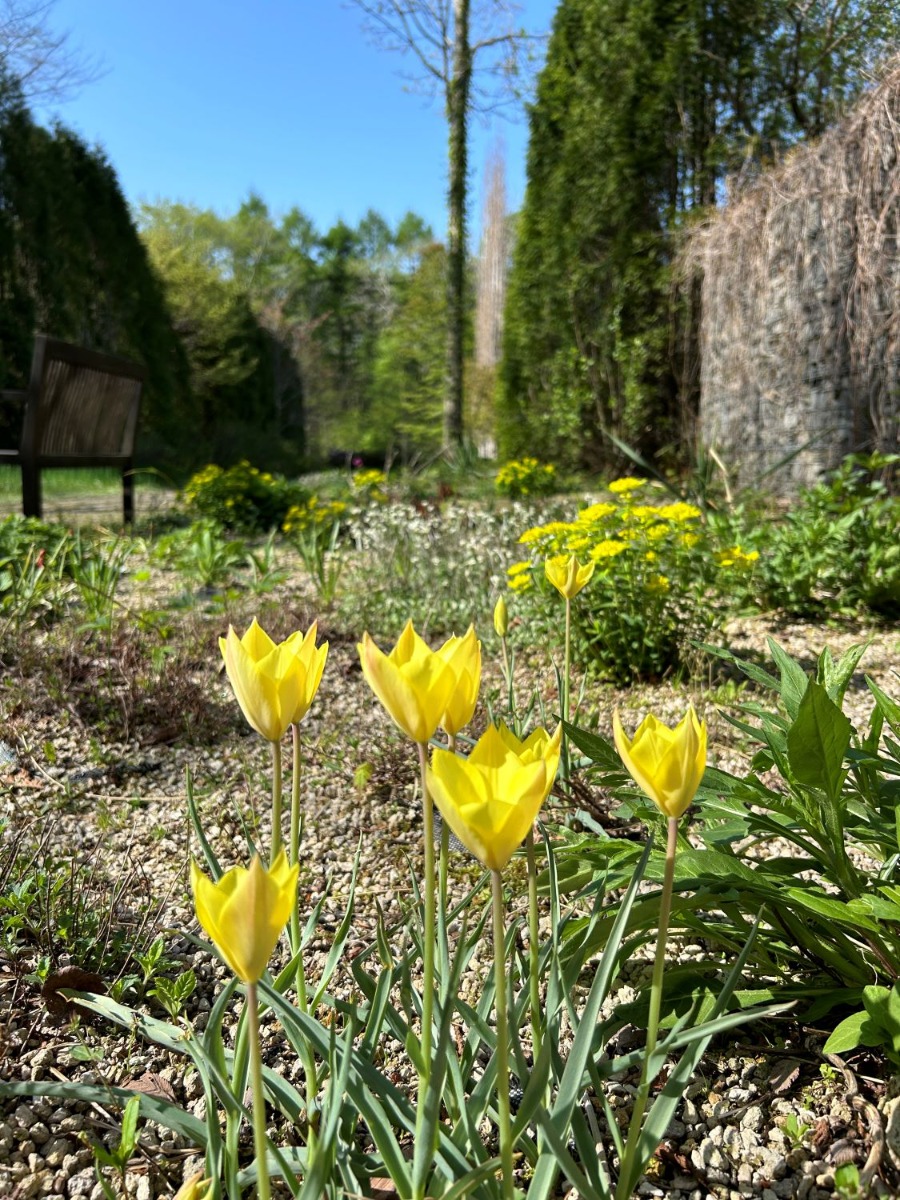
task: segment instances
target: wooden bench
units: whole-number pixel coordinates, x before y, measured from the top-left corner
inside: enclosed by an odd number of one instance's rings
[[[133,453],[145,368],[131,361],[92,351],[43,335],[36,336],[30,380],[27,391],[0,393],[4,402],[20,405],[21,433],[18,449],[0,449],[0,464],[21,466],[24,516],[42,516],[41,471],[46,468],[111,466],[122,470],[124,521],[134,521]]]

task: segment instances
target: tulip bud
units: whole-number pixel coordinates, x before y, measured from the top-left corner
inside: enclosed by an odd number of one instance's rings
[[[203,1170],[197,1172],[184,1182],[172,1200],[207,1200],[212,1194],[212,1179],[204,1176]]]
[[[505,599],[502,595],[498,600],[495,606],[493,616],[494,627],[498,637],[502,639],[507,636],[509,624],[508,611]]]

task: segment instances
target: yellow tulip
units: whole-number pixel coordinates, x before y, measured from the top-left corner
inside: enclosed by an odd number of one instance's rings
[[[543,728],[539,726],[522,742],[508,727],[505,723],[501,722],[497,728],[500,735],[509,752],[518,757],[523,764],[528,764],[545,758],[547,754],[559,749],[561,738],[561,727],[559,725],[552,736]]]
[[[706,767],[707,731],[705,722],[699,721],[692,705],[681,722],[672,730],[649,714],[635,732],[633,739],[629,740],[616,713],[613,721],[615,745],[624,764],[636,783],[667,817],[679,818],[690,805],[701,782]]]
[[[439,724],[450,737],[454,737],[471,721],[477,702],[481,677],[481,644],[476,638],[474,627],[470,626],[464,637],[452,637],[436,652],[455,674],[456,684]]]
[[[366,632],[358,646],[363,673],[370,687],[399,728],[417,743],[426,743],[433,736],[449,703],[457,681],[455,672],[438,652],[432,651],[417,633],[409,620],[390,654],[385,655]]]
[[[203,1170],[197,1172],[186,1180],[175,1194],[172,1200],[207,1200],[212,1193],[212,1179],[204,1176]]]
[[[328,651],[328,642],[316,647],[317,623],[313,623],[305,634],[299,631],[277,645],[255,619],[241,639],[230,625],[227,637],[218,639],[228,675],[241,709],[250,725],[269,742],[280,742],[289,725],[299,723],[310,707],[320,683]]]
[[[545,561],[545,573],[548,580],[566,600],[572,600],[590,580],[594,572],[596,562],[590,561],[582,567],[575,556],[558,555]]]
[[[523,744],[510,733],[491,725],[477,742],[467,760],[448,751],[435,750],[427,777],[429,790],[446,823],[463,844],[489,869],[500,872],[524,840],[552,786],[559,763],[561,732],[559,727],[551,738],[541,729]]]
[[[282,849],[269,870],[264,868],[258,855],[254,856],[249,869],[237,866],[222,875],[218,883],[214,883],[191,861],[191,882],[198,920],[236,976],[246,984],[255,984],[261,978],[280,935],[296,903],[298,864],[290,866]]]
[[[493,621],[496,634],[501,639],[506,637],[508,633],[509,621],[507,604],[505,599],[502,595],[496,602],[493,614]]]

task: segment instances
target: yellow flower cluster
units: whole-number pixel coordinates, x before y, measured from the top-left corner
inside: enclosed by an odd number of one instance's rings
[[[186,503],[190,505],[202,490],[221,476],[223,472],[222,468],[214,464],[210,464],[193,475],[185,486],[182,494]]]
[[[572,522],[553,521],[527,529],[519,538],[520,544],[530,547],[535,557],[533,561],[516,563],[508,569],[508,586],[515,591],[526,591],[532,584],[532,570],[539,556],[552,564],[557,559],[576,555],[602,572],[611,568],[613,560],[630,551],[635,563],[658,563],[669,550],[677,552],[696,543],[700,537],[690,527],[701,515],[699,508],[681,501],[662,504],[650,504],[647,494],[654,485],[634,477],[625,477],[611,482],[606,489],[615,499],[593,503],[581,509]],[[657,571],[646,576],[641,568],[644,589],[658,594],[670,590],[669,578]]]
[[[741,569],[749,569],[759,558],[759,551],[744,551],[739,544],[727,549],[721,550],[716,553],[716,560],[720,567],[727,568],[735,567]]]
[[[292,506],[287,512],[282,527],[283,532],[287,534],[302,532],[314,527],[334,524],[346,510],[347,503],[337,500],[322,500],[313,495],[305,504]]]
[[[555,468],[552,464],[539,462],[535,457],[527,456],[519,460],[510,460],[501,467],[495,478],[495,485],[498,492],[513,497],[545,494],[552,490],[555,480]]]
[[[363,470],[353,474],[351,478],[351,489],[356,496],[380,503],[386,502],[388,498],[387,492],[384,490],[387,484],[387,476],[383,471],[376,469]]]

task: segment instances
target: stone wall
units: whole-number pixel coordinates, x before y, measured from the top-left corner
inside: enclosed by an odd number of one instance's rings
[[[702,273],[700,432],[704,443],[715,448],[736,484],[762,484],[784,496],[816,481],[850,452],[897,451],[900,391],[900,65],[895,65],[848,118],[815,144],[795,151],[781,167],[757,180],[695,235],[687,257]]]

